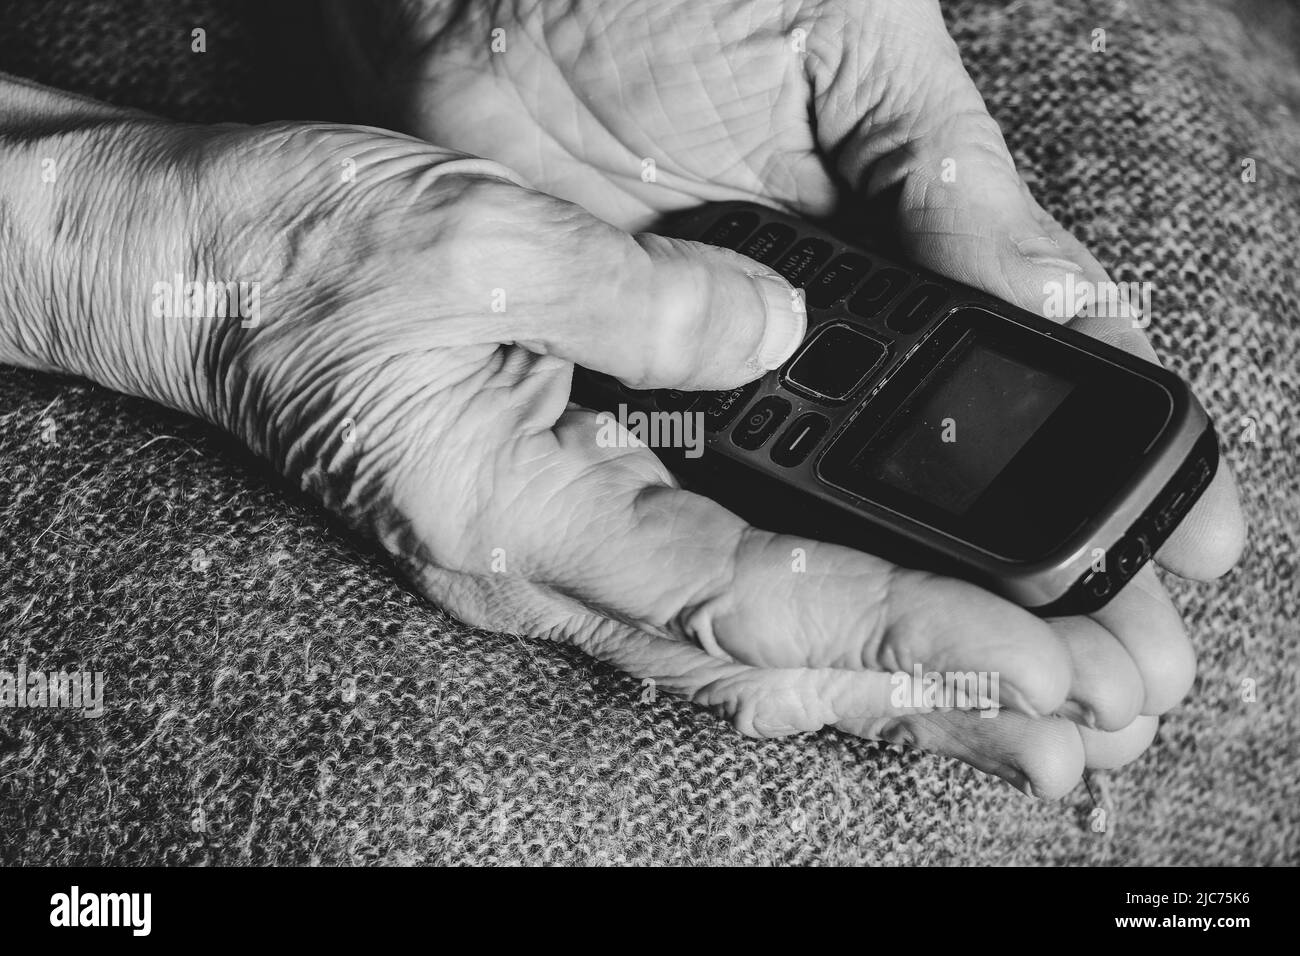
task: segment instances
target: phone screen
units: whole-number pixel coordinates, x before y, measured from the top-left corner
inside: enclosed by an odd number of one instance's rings
[[[1075,385],[1066,378],[1026,364],[994,348],[973,341],[958,357],[927,380],[904,412],[893,421],[883,441],[863,452],[853,464],[872,478],[958,516],[963,516],[1071,393]]]

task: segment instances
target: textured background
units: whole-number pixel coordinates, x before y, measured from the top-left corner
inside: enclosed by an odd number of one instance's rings
[[[98,721],[41,711],[0,711],[0,863],[451,862],[1300,863],[1297,529],[1300,524],[1300,311],[1300,62],[1296,9],[1260,0],[1242,4],[990,0],[947,4],[950,22],[991,107],[1038,192],[1123,279],[1156,282],[1154,338],[1170,364],[1193,381],[1217,422],[1242,486],[1253,538],[1241,567],[1213,586],[1173,585],[1201,657],[1200,677],[1190,699],[1166,719],[1150,753],[1092,788],[1112,812],[1107,834],[1089,830],[1093,800],[1082,786],[1062,804],[1037,803],[957,763],[826,734],[769,743],[740,739],[706,714],[672,700],[643,701],[636,683],[564,649],[466,629],[401,588],[383,563],[336,531],[318,511],[215,432],[147,405],[79,383],[0,368],[0,669],[78,667],[107,671],[106,714]],[[74,3],[8,0],[0,32],[0,70],[191,121],[339,117],[310,5],[201,0]],[[189,53],[191,27],[208,29],[208,54]],[[1243,677],[1258,681],[1259,702],[1243,703],[1237,689]],[[1107,28],[1109,53],[1088,52],[1094,28]],[[1257,159],[1258,183],[1240,182],[1241,158]],[[57,445],[40,440],[45,418],[56,423]],[[1241,440],[1245,416],[1258,423],[1255,443]],[[341,690],[352,679],[359,695],[349,704]],[[195,570],[196,547],[212,562]]]

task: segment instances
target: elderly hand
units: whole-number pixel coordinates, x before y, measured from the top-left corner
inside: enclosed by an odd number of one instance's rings
[[[757,5],[737,5],[702,26],[710,4],[593,7],[535,4],[503,22],[510,65],[490,58],[491,28],[475,5],[434,10],[417,131],[508,164],[479,161],[375,130],[295,125],[202,131],[148,128],[162,182],[155,191],[123,186],[100,197],[77,235],[104,234],[127,279],[67,286],[113,302],[73,303],[94,331],[83,344],[58,340],[31,363],[62,368],[187,409],[228,427],[386,549],[423,592],[469,623],[566,642],[713,709],[746,733],[776,736],[830,726],[958,757],[1040,796],[1068,792],[1084,768],[1128,761],[1151,742],[1155,718],[1188,691],[1195,665],[1177,614],[1149,568],[1096,616],[1045,622],[970,584],[894,567],[864,553],[753,529],[716,504],[680,490],[648,449],[601,447],[594,415],[566,405],[574,361],[639,387],[720,388],[745,382],[789,356],[803,328],[785,283],[731,252],[621,231],[567,202],[521,187],[513,170],[627,228],[646,224],[657,211],[724,196],[750,196],[813,213],[829,210],[847,176],[867,195],[897,190],[900,228],[917,258],[1013,299],[1083,252],[1053,225],[1024,237],[989,184],[1006,178],[1023,195],[1007,159],[955,130],[997,130],[964,110],[926,127],[915,110],[948,108],[952,90],[915,97],[902,86],[910,62],[932,71],[952,45],[941,33],[915,35],[934,13],[859,16],[890,32],[869,45],[843,33],[855,20],[825,10],[806,27],[807,56],[787,57],[790,29],[762,30]],[[147,322],[151,282],[180,270],[228,281],[259,281],[261,321]],[[996,717],[898,704],[891,675],[921,670],[998,672],[1004,709]],[[1230,565],[1240,541],[1230,484],[1221,484],[1161,557],[1175,570],[1210,575]],[[157,248],[162,224],[176,221],[149,205],[189,191],[200,216]],[[929,164],[936,154],[955,156],[959,183],[984,177],[983,188],[940,191]],[[641,180],[642,159],[658,156],[654,184]]]
[[[932,0],[615,0],[603,3],[410,0],[401,4],[334,3],[336,19],[351,27],[354,88],[373,114],[428,140],[505,162],[537,185],[627,229],[647,228],[666,212],[714,199],[748,198],[812,217],[849,211],[885,213],[886,225],[914,261],[1039,312],[1045,285],[1069,272],[1098,283],[1109,278],[1096,259],[1031,197]],[[897,718],[812,705],[825,692],[783,692],[759,699],[770,712],[789,699],[806,717],[748,722],[749,729],[770,733],[828,723],[957,755],[1049,794],[1069,789],[1083,764],[1105,768],[1137,756],[1154,735],[1155,716],[1175,705],[1191,686],[1195,658],[1180,621],[1153,569],[1147,567],[1107,608],[1088,618],[1052,621],[1047,629],[1017,619],[1007,643],[1039,655],[1015,681],[1040,713],[1065,713],[1078,723],[1007,715],[991,722],[951,713]],[[993,669],[995,635],[981,617],[879,619],[876,579],[860,557],[840,555],[823,566],[833,584],[781,574],[785,541],[757,559],[724,561],[733,591],[717,644],[739,662],[857,669],[887,667],[954,654],[982,669]],[[1232,476],[1224,464],[1212,486],[1158,555],[1160,565],[1187,578],[1210,579],[1232,567],[1245,533]],[[1084,317],[1073,325],[1154,361],[1145,335],[1127,319]],[[852,659],[808,653],[819,642],[842,648],[848,640]],[[929,581],[931,615],[951,583]],[[689,594],[701,584],[688,577],[681,584]]]

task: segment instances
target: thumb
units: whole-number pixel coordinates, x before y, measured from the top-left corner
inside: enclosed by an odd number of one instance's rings
[[[722,389],[744,384],[785,363],[802,340],[807,325],[801,298],[787,281],[766,266],[727,249],[650,234],[631,235],[589,215],[578,206],[536,192],[501,186],[503,204],[474,218],[498,232],[500,242],[477,241],[466,247],[496,254],[474,256],[475,283],[510,288],[511,302],[493,325],[497,341],[515,341],[541,354],[553,355],[616,378],[635,388]]]
[[[593,367],[627,380],[628,374],[645,386],[691,388],[723,388],[742,384],[781,366],[794,352],[807,332],[803,296],[783,277],[744,255],[706,244],[641,233],[633,238],[641,253],[624,280],[633,284],[631,309],[621,296],[586,327],[599,333],[606,322],[615,326],[622,339],[600,334],[590,342],[589,357]],[[619,375],[620,364],[629,370]]]
[[[1020,176],[998,126],[979,95],[934,7],[920,4],[912,10],[924,13],[914,34],[921,50],[942,53],[925,59],[905,59],[894,74],[905,86],[890,101],[892,114],[880,122],[855,122],[851,110],[819,116],[821,130],[838,148],[842,173],[857,185],[870,205],[892,202],[897,234],[905,254],[917,263],[1042,316],[1052,283],[1064,283],[1068,274],[1098,287],[1110,284],[1108,272],[1077,239],[1038,204]],[[1246,533],[1231,471],[1220,467],[1209,490],[1173,534],[1158,557],[1163,566],[1181,575],[1207,580],[1223,573],[1237,561]],[[1147,360],[1159,361],[1145,333],[1129,315],[1084,314],[1069,320],[1072,327]],[[852,95],[826,96],[828,108],[855,101]]]
[[[1062,283],[1068,274],[1095,282],[1106,282],[1106,271],[1082,245],[1035,202],[1017,169],[997,125],[964,74],[959,80],[967,94],[944,106],[953,111],[925,122],[926,131],[874,164],[864,187],[868,200],[891,194],[898,200],[895,209],[897,236],[911,260],[1038,314],[1043,314],[1048,283]]]
[[[935,3],[916,3],[894,13],[905,22],[869,25],[897,39],[888,54],[888,85],[882,88],[874,73],[882,65],[868,57],[854,70],[852,61],[842,57],[836,69],[818,78],[826,92],[817,102],[818,133],[823,148],[869,208],[887,211],[904,254],[912,261],[1036,313],[1044,313],[1046,282],[1062,283],[1069,272],[1079,279],[1105,281],[1105,270],[1072,235],[1036,204],[1019,174],[1001,132],[970,77]]]

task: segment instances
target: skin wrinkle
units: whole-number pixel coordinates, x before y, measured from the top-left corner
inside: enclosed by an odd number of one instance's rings
[[[499,475],[512,475],[516,472],[511,466],[517,459],[516,451],[523,438],[516,437],[501,445],[490,462],[475,471],[473,480],[466,489],[470,498],[468,515],[460,522],[460,539],[475,541],[468,549],[461,542],[450,542],[443,548],[451,554],[481,554],[489,557],[492,548],[506,545],[507,566],[515,565],[519,573],[525,573],[529,567],[527,549],[520,554],[520,549],[513,546],[513,538],[503,533],[501,543],[486,541],[480,529],[490,529],[489,538],[501,533],[492,519],[498,508],[502,514],[508,514],[523,491],[523,487],[515,488],[514,497],[506,501]],[[456,561],[448,558],[441,561],[444,566],[460,570],[475,566],[474,562]],[[463,421],[471,419],[471,406],[458,404]],[[416,468],[411,473],[417,481],[426,473],[425,469]],[[452,426],[443,435],[456,435],[465,429]],[[420,494],[415,488],[406,492],[414,499]],[[477,391],[475,401],[484,402],[483,392]]]
[[[863,634],[856,660],[850,662],[860,670],[899,670],[900,668],[888,666],[882,658],[882,648],[889,648],[890,625],[893,621],[892,596],[897,585],[898,567],[886,563],[882,581],[878,573],[871,579],[878,583],[875,592],[868,600],[864,601],[859,613],[865,621],[856,622],[850,633],[854,635]]]
[[[629,185],[640,182],[639,175],[633,176],[630,169],[640,170],[641,157],[637,157],[633,148],[627,145],[626,153],[632,161],[628,173],[606,163],[604,170],[614,176],[614,184],[625,194],[649,210],[649,206],[644,201]],[[575,91],[571,80],[566,72],[560,67],[558,73],[574,95],[575,112],[579,103],[586,117],[596,123],[605,134],[607,142],[622,145],[621,137],[616,136],[605,120]],[[661,169],[657,164],[655,174],[680,175],[688,179],[692,174],[688,172],[678,174],[672,169]],[[668,116],[662,109],[662,98],[656,98],[656,104],[660,107],[662,116]],[[580,154],[566,149],[570,157],[577,160]],[[614,88],[621,91],[624,87],[622,83],[617,82],[616,74]],[[611,59],[611,65],[617,74],[617,59]],[[628,104],[622,103],[627,114],[631,115],[634,111],[628,108]],[[644,56],[646,51],[642,48],[640,52]]]
[[[668,690],[689,695],[699,683],[683,676],[694,673],[696,668],[685,663],[700,653],[674,637],[667,646],[662,643],[668,635],[656,628],[647,628],[634,622],[626,622],[616,613],[603,620],[598,616],[605,612],[591,606],[584,598],[561,593],[551,585],[539,586],[529,585],[538,598],[545,617],[561,615],[563,620],[573,631],[561,631],[558,636],[568,643],[575,639],[581,642],[578,648],[597,658],[640,676],[651,676]],[[647,671],[646,641],[656,639],[653,659],[656,665],[652,674]],[[589,636],[600,631],[610,634],[607,641],[592,641]],[[629,653],[629,638],[638,638],[632,641]],[[719,667],[711,662],[710,667]],[[558,639],[547,635],[547,639]]]
[[[550,472],[560,470],[563,466],[557,462],[544,462],[541,471],[531,472],[527,482],[518,480],[523,470],[516,450],[520,441],[516,439],[509,443],[509,450],[501,456],[506,462],[501,472],[516,479],[503,506],[501,484],[496,477],[496,469],[490,469],[491,494],[478,497],[479,520],[472,522],[474,526],[493,529],[493,535],[500,535],[500,542],[483,540],[483,544],[490,547],[509,543],[506,553],[521,572],[549,586],[555,586],[548,576],[553,557],[549,552],[549,545],[557,539],[568,543],[572,538],[572,521],[566,521],[563,527],[558,529],[552,525],[534,525],[538,515],[568,516],[553,505],[566,486],[562,482],[552,488],[550,497],[535,497]],[[520,536],[515,529],[528,529]]]
[[[927,149],[926,145],[938,137],[951,134],[953,128],[962,124],[963,119],[969,121],[976,111],[964,109],[948,114],[943,125],[918,132],[915,125],[910,126],[907,135],[910,146],[899,155],[910,158],[912,162],[902,164],[891,178],[907,181],[918,178],[928,186],[934,179],[934,172],[928,165],[934,161],[935,151]],[[971,147],[996,158],[995,172],[1015,174],[1014,162],[998,137],[997,141],[985,140],[979,134],[962,139],[960,147]],[[984,126],[987,136],[998,136],[996,131],[977,121],[974,126],[977,130]],[[930,208],[918,202],[917,208],[926,209]]]
[[[832,153],[842,152],[841,143],[861,139],[859,149],[876,158],[862,162],[863,180],[868,183],[866,190],[868,196],[884,188],[884,184],[872,184],[873,172],[877,162],[905,145],[910,147],[905,154],[921,159],[920,143],[935,131],[946,127],[952,112],[945,107],[932,104],[945,104],[954,92],[951,85],[955,78],[959,89],[966,86],[959,53],[949,39],[951,61],[955,67],[938,71],[925,70],[922,75],[930,77],[928,88],[918,94],[913,92],[913,99],[919,96],[923,101],[888,105],[883,99],[866,106],[857,101],[858,84],[853,84],[854,101],[851,115],[862,117],[843,139],[830,145]],[[887,77],[892,70],[915,71],[912,65],[886,64],[878,70],[882,77]],[[916,169],[904,166],[891,175],[890,182],[905,178]],[[882,83],[884,89],[912,89],[909,85]],[[882,134],[881,125],[890,130],[902,123],[902,133]],[[931,128],[925,133],[918,132],[918,124],[932,120]],[[828,89],[832,89],[842,73],[838,69]],[[882,110],[887,114],[885,120],[877,115]],[[937,92],[940,82],[944,88]]]
[[[713,107],[713,114],[709,123],[703,128],[724,130],[726,140],[734,140],[734,130],[731,120],[720,112],[712,91],[703,83],[703,72],[697,69],[693,74],[701,86],[702,100]],[[741,35],[747,37],[746,41],[737,40],[730,44],[726,43],[718,31],[718,26],[710,17],[709,26],[714,29],[713,37],[715,46],[721,49],[724,59],[741,55],[744,51],[741,42],[752,42],[753,31],[742,31]],[[739,89],[736,70],[730,69],[725,72],[730,81],[730,95],[726,102],[743,104],[746,99],[745,94]],[[750,168],[751,179],[747,186],[758,194],[763,191],[762,183],[753,176]],[[704,181],[708,181],[709,175],[706,170],[702,176],[698,170],[691,174]],[[737,158],[736,164],[743,163],[743,156]]]
[[[726,552],[728,556],[712,578],[700,581],[697,589],[689,595],[664,595],[663,597],[673,602],[678,610],[666,616],[666,624],[673,631],[702,646],[707,645],[721,651],[714,629],[715,605],[726,603],[728,597],[734,593],[735,580],[741,552],[748,537],[765,533],[743,525],[736,533]],[[662,492],[661,488],[647,488],[637,495],[633,507],[633,525],[638,528],[649,519],[650,506],[645,503],[652,500],[657,509]]]
[[[764,194],[771,188],[755,169],[752,157],[761,150],[769,146],[770,142],[780,138],[772,135],[770,122],[767,126],[767,135],[755,137],[747,150],[740,151],[731,165],[713,174],[728,178],[733,169],[742,168],[749,172],[748,181],[744,187],[756,194]],[[727,139],[733,142],[746,139],[736,135],[735,120],[728,124],[721,124],[727,131]],[[733,103],[741,104],[745,103],[745,97],[737,91]],[[701,180],[707,181],[708,174],[693,173]],[[778,103],[781,98],[779,90],[775,99]]]
[[[81,334],[64,342],[61,362],[70,363],[79,355],[96,375],[134,394],[143,395],[167,381],[173,388],[172,400],[181,408],[195,414],[202,407],[194,402],[199,387],[182,373],[190,367],[178,333],[185,321],[172,319],[160,326],[148,316],[148,307],[141,302],[152,276],[140,276],[140,235],[161,234],[167,255],[185,257],[190,237],[172,224],[193,221],[193,202],[177,210],[175,201],[157,214],[150,214],[154,206],[145,202],[151,191],[167,196],[186,167],[187,152],[157,142],[162,125],[142,120],[134,127],[99,120],[59,139],[61,182],[89,182],[94,190],[76,193],[80,214],[73,213],[67,203],[73,198],[64,190],[57,205],[58,226],[48,238],[53,253],[44,261],[49,288],[57,288],[59,270],[74,285],[59,304],[65,314],[79,315],[72,327]],[[141,159],[139,172],[147,188],[122,191],[93,188],[110,182],[121,160],[111,163],[106,158],[117,149]],[[95,216],[103,216],[126,235],[113,235],[107,242],[107,251],[89,271],[72,261],[71,250],[105,243],[89,231]],[[162,348],[153,350],[169,373],[162,382],[144,359],[160,331]],[[125,347],[116,348],[105,333],[116,323],[128,321]],[[52,326],[60,324],[52,314],[46,319]],[[111,305],[101,310],[105,292]]]
[[[888,66],[881,66],[869,71],[859,65],[864,59],[875,63],[877,58],[884,59],[884,51],[878,46],[867,46],[863,44],[842,44],[831,47],[828,55],[817,54],[813,66],[820,65],[824,83],[813,82],[811,89],[815,92],[820,85],[823,92],[813,100],[818,104],[818,112],[826,116],[851,116],[853,120],[847,129],[821,144],[827,156],[838,154],[844,144],[858,138],[867,139],[864,130],[873,129],[883,121],[879,115],[886,106],[882,93],[875,93],[862,102],[863,76],[888,75]],[[846,85],[851,99],[847,109],[832,105],[831,100],[842,100],[845,95],[841,91]],[[825,48],[821,42],[809,46],[810,54]],[[822,31],[810,33],[809,38],[820,41],[824,35]],[[847,31],[842,23],[832,34],[841,35]],[[865,37],[868,32],[865,28],[859,33]],[[884,90],[890,89],[888,84],[881,84]]]
[[[616,135],[601,116],[576,92],[569,74],[561,67],[556,74],[564,81],[573,95],[572,100],[575,111],[581,104],[585,117],[598,124],[607,135],[608,142],[621,143],[623,139]],[[711,136],[717,136],[720,142],[735,140],[735,131],[728,126],[727,118],[721,115],[715,108],[710,116],[698,125],[699,129],[708,131]],[[616,184],[627,194],[639,202],[643,202],[636,193],[622,186],[622,181],[639,182],[639,177],[607,165],[604,170],[617,177]],[[711,90],[703,85],[702,77],[698,69],[691,72],[691,84],[697,88],[701,100],[712,105],[713,101]],[[631,147],[625,147],[629,156],[633,161],[632,168],[640,169],[640,159]],[[551,139],[573,159],[578,159],[579,154]],[[732,102],[743,102],[743,97],[738,88],[733,88]],[[703,178],[699,172],[688,170],[681,175],[698,179]],[[626,114],[630,116],[638,113],[624,101],[622,105]],[[663,99],[660,95],[655,101],[661,108],[661,118],[668,119],[668,114],[662,110]],[[609,62],[612,69],[618,70],[617,58],[611,58]],[[757,188],[759,180],[753,179],[748,188]],[[736,168],[744,165],[743,157],[735,161]],[[624,84],[616,82],[614,88],[620,90],[624,89]],[[584,44],[593,42],[588,35],[584,34]],[[642,56],[646,56],[646,47],[639,47]],[[614,28],[606,21],[607,31]],[[673,170],[662,170],[670,175]],[[715,27],[711,20],[708,26]],[[653,73],[653,69],[648,69],[647,73]],[[601,37],[608,35],[602,31]]]
[[[543,578],[535,582],[554,595],[569,601],[583,610],[583,616],[574,618],[578,623],[577,636],[579,649],[599,659],[606,660],[617,657],[610,647],[623,637],[624,629],[646,630],[644,624],[614,607],[605,605],[577,589],[558,581]],[[597,635],[603,633],[609,636],[603,641]]]
[[[615,179],[607,179],[607,183],[616,187],[622,195],[635,201],[644,213],[650,210],[638,193],[628,187],[639,180],[620,169],[611,167],[607,164],[601,170]],[[561,152],[575,160],[579,158],[555,134],[546,129],[539,129],[540,133],[545,137]],[[681,187],[671,187],[662,177],[675,175],[670,170],[663,173],[657,186],[661,189]],[[583,113],[599,124],[599,118],[588,109]],[[515,84],[511,84],[514,95],[518,98],[519,92]],[[527,105],[519,98],[519,105],[527,111]],[[639,170],[639,157],[635,165]],[[737,192],[737,196],[742,194]]]

